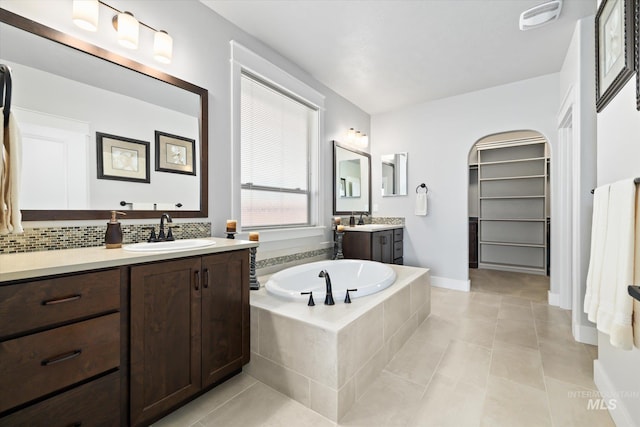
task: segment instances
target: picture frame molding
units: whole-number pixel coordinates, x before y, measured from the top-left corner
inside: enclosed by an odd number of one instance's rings
[[[595,19],[595,69],[596,91],[596,112],[601,112],[605,107],[616,95],[633,75],[635,68],[635,55],[634,51],[635,43],[635,19],[634,17],[637,0],[603,0],[598,8]],[[624,64],[622,68],[608,86],[605,89],[600,79],[601,49],[600,20],[605,10],[614,1],[619,1],[623,8],[623,20],[622,25],[624,26],[623,37],[623,45]]]
[[[150,142],[120,136],[101,132],[96,132],[97,170],[97,178],[99,179],[123,181],[143,183],[150,183]],[[144,165],[140,165],[144,172],[144,177],[139,177],[128,176],[127,171],[123,171],[121,176],[114,173],[114,169],[109,170],[105,166],[104,147],[105,149],[105,139],[109,139],[119,141],[126,145],[139,145],[144,147],[144,153],[141,157],[144,161]],[[137,147],[121,147],[128,150]]]

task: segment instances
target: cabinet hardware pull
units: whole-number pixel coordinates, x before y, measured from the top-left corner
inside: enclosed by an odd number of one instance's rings
[[[51,358],[43,360],[41,363],[42,366],[48,366],[68,360],[78,357],[82,353],[82,349],[77,349]]]
[[[200,273],[199,271],[195,271],[194,276],[195,274],[195,290],[198,291],[200,287]]]
[[[209,287],[209,269],[204,269],[204,281],[203,286],[205,289]]]
[[[81,298],[81,294],[77,294],[73,295],[57,298],[42,301],[42,305],[46,306],[75,301],[80,299]]]

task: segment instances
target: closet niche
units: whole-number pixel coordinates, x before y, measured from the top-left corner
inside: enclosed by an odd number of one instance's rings
[[[513,131],[488,136],[479,140],[472,148],[469,157],[469,267],[493,269],[538,274],[549,274],[549,231],[550,227],[549,186],[549,152],[547,140],[539,133],[534,131]]]

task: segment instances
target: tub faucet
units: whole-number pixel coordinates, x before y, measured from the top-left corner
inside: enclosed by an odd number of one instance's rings
[[[326,287],[326,294],[324,304],[327,305],[335,305],[335,304],[332,293],[332,289],[331,280],[329,274],[326,270],[322,270],[319,274],[318,277],[324,278],[325,279]]]

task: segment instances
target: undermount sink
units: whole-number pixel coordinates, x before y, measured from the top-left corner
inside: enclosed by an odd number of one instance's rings
[[[354,227],[345,227],[346,230],[365,231],[372,232],[381,230],[390,229],[401,227],[403,227],[401,225],[383,224],[366,224],[364,225],[357,225]]]
[[[123,246],[124,250],[135,252],[166,252],[196,249],[215,245],[216,242],[212,240],[202,239],[183,239],[185,240],[180,240],[160,242],[145,242],[132,244]]]

